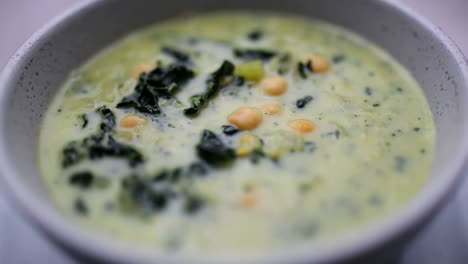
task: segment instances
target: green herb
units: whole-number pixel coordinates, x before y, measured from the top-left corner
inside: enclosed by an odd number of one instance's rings
[[[208,172],[208,168],[203,163],[199,162],[195,162],[185,167],[179,167],[172,169],[163,169],[157,173],[154,177],[151,178],[151,181],[156,183],[159,182],[164,182],[175,183],[179,182],[183,178],[187,178],[185,179],[191,178],[194,176],[204,176]]]
[[[249,40],[253,41],[257,41],[261,39],[263,37],[264,33],[261,29],[256,29],[249,32],[247,36]]]
[[[238,58],[249,61],[258,60],[267,61],[274,57],[277,53],[273,51],[261,49],[234,49],[234,55]]]
[[[69,183],[74,186],[76,186],[82,189],[86,189],[90,187],[92,184],[95,177],[94,176],[91,172],[87,171],[80,171],[82,172],[78,172],[71,175],[69,179]]]
[[[332,62],[336,64],[341,62],[345,60],[346,58],[347,57],[343,54],[338,54],[334,56],[333,55]]]
[[[115,124],[115,115],[107,107],[103,106],[96,110],[101,114],[102,120],[99,125],[99,129],[97,132],[86,137],[80,141],[71,141],[67,143],[62,151],[63,156],[62,165],[65,168],[76,164],[85,159],[95,160],[109,157],[122,158],[126,159],[131,167],[135,167],[139,165],[143,162],[143,155],[131,146],[118,142],[113,138],[111,134],[114,133]]]
[[[224,61],[220,67],[214,72],[209,76],[206,82],[207,87],[205,92],[201,94],[195,95],[190,98],[191,103],[191,107],[185,109],[184,114],[188,116],[193,116],[199,113],[204,106],[218,93],[220,89],[227,85],[226,81],[232,80],[234,76],[233,77],[235,67],[232,63],[228,61]]]
[[[200,210],[204,205],[205,203],[205,199],[200,196],[194,194],[190,194],[186,196],[184,208],[185,212],[189,214],[193,214]]]
[[[317,146],[315,142],[310,141],[306,141],[305,143],[304,141],[304,151],[311,153],[315,152],[315,151],[317,148]]]
[[[237,127],[230,125],[224,125],[222,126],[223,132],[224,134],[229,135],[233,135],[239,132],[239,129]]]
[[[231,148],[227,146],[212,132],[208,130],[204,130],[202,136],[200,143],[197,144],[196,148],[198,156],[204,161],[213,166],[218,166],[223,165],[234,160],[236,156],[235,151]]]
[[[137,174],[133,174],[126,177],[122,180],[121,189],[118,196],[118,205],[123,212],[134,213],[150,214],[159,212],[166,209],[172,201],[177,199],[182,201],[184,205],[183,209],[186,213],[193,214],[202,208],[206,202],[204,198],[195,194],[187,188],[191,185],[183,184],[191,181],[194,176],[206,174],[207,170],[201,163],[193,163],[187,166],[170,169],[164,169],[156,174],[153,178]]]
[[[139,165],[143,162],[143,156],[135,149],[131,146],[117,142],[110,134],[107,138],[107,141],[103,140],[104,141],[94,142],[88,146],[88,155],[91,160],[101,159],[107,157],[122,158],[126,159],[131,167],[135,167]]]
[[[100,127],[101,131],[105,133],[113,130],[116,124],[115,120],[115,116],[112,111],[105,106],[103,106],[99,108],[96,111],[100,113],[102,120]]]
[[[136,175],[130,175],[122,180],[121,189],[118,199],[119,206],[123,211],[130,212],[139,211],[143,213],[151,213],[160,211],[165,209],[170,199],[174,197],[174,195],[169,189],[159,189],[153,188],[150,182],[142,176]]]
[[[291,56],[288,52],[284,54],[279,57],[278,65],[279,63],[278,70],[278,74],[280,74],[282,75],[290,71],[291,65]]]
[[[190,62],[190,56],[186,53],[178,49],[170,47],[162,47],[162,52],[174,58],[176,61],[184,63]]]
[[[305,107],[308,103],[314,99],[312,96],[306,96],[302,98],[297,100],[296,103],[296,107],[300,109]]]
[[[334,131],[333,131],[321,134],[321,136],[322,138],[327,137],[335,137],[335,139],[339,139],[341,133],[340,130],[336,130]]]
[[[89,121],[87,116],[86,114],[82,114],[81,116],[80,114],[80,118],[81,118],[83,122],[82,124],[82,128],[85,128],[88,124]]]
[[[253,150],[250,155],[249,157],[251,162],[254,164],[256,164],[262,159],[266,157],[266,156],[262,149],[260,148],[256,148],[258,149]]]
[[[158,115],[162,112],[158,103],[160,98],[171,99],[177,91],[182,86],[195,75],[193,71],[183,64],[179,63],[175,63],[165,67],[158,67],[149,73],[144,73],[141,75],[133,93],[123,98],[121,102],[117,104],[116,108],[133,108],[140,112],[154,115]]]
[[[87,215],[89,210],[85,202],[81,198],[77,198],[75,201],[73,206],[75,211],[76,212],[81,215]]]
[[[308,73],[312,73],[313,71],[312,65],[310,61],[306,62],[308,63],[298,62],[297,69],[299,74],[301,78],[306,79],[308,75]]]
[[[405,157],[401,156],[395,156],[394,160],[395,162],[395,170],[401,173],[404,172],[407,166],[407,159]]]

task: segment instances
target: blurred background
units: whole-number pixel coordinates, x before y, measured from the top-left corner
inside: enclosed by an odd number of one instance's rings
[[[398,263],[437,264],[463,264],[468,263],[468,202],[468,185],[465,180],[465,183],[449,204],[431,224],[402,254]],[[69,258],[44,239],[21,218],[2,197],[0,186],[0,264],[15,264],[44,263],[52,264],[61,263],[79,263]],[[78,0],[0,0],[0,31],[2,38],[0,45],[0,69],[2,69],[12,55],[26,40],[35,31],[52,18],[67,8],[80,1]],[[447,34],[453,38],[465,54],[468,54],[468,0],[392,0],[404,2],[424,15],[435,24],[441,27]]]

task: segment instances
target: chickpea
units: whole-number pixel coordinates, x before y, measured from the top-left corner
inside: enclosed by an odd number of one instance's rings
[[[283,109],[281,105],[277,103],[273,103],[269,104],[266,104],[261,107],[262,111],[263,109],[264,114],[269,115],[276,115],[282,113]]]
[[[324,73],[328,71],[330,67],[328,61],[327,63],[326,59],[319,55],[312,55],[308,57],[307,62],[310,62],[312,67],[312,71],[318,73]]]
[[[134,69],[132,74],[133,78],[138,79],[142,73],[146,73],[151,71],[157,66],[153,63],[143,63],[138,65],[134,68]]]
[[[314,131],[315,129],[315,124],[312,122],[308,120],[298,119],[300,120],[294,120],[290,122],[289,122],[288,126],[294,130],[300,133],[309,133]]]
[[[288,88],[288,84],[284,78],[277,76],[272,76],[270,77],[266,77],[262,79],[259,85],[262,89],[267,95],[276,96],[282,95],[286,92]]]
[[[246,209],[250,209],[254,208],[258,205],[259,201],[259,198],[257,192],[254,190],[250,190],[243,194],[240,203],[241,207]]]
[[[243,107],[238,109],[229,115],[228,119],[229,123],[233,124],[234,125],[241,130],[252,130],[259,126],[263,119],[263,117],[262,113],[259,109],[252,107]]]
[[[260,147],[261,145],[260,141],[258,137],[248,132],[247,132],[243,134],[242,134],[239,139],[239,144],[236,150],[237,155],[240,156],[246,156],[250,154],[256,149]]]
[[[124,128],[135,128],[141,125],[145,122],[145,119],[139,115],[131,114],[132,115],[128,115],[121,120],[120,122],[120,126]]]

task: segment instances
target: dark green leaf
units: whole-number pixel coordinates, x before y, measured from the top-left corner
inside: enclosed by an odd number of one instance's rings
[[[260,60],[267,61],[274,57],[277,53],[273,51],[261,49],[234,49],[234,55],[238,58],[249,61],[258,60]]]
[[[296,107],[300,109],[305,107],[309,102],[313,100],[313,97],[311,96],[306,96],[302,98],[297,100],[296,103]]]
[[[225,164],[234,160],[236,156],[235,151],[231,148],[227,146],[212,132],[208,130],[204,130],[202,136],[200,143],[197,144],[196,148],[198,156],[203,160],[209,164],[213,166],[217,166]]]
[[[93,182],[94,178],[95,178],[93,174],[89,171],[80,171],[82,172],[78,172],[71,175],[69,179],[69,183],[72,185],[80,188],[85,189],[89,188]]]
[[[309,73],[313,72],[313,70],[312,65],[310,61],[306,62],[308,63],[298,62],[298,64],[297,69],[300,76],[304,79],[306,79]]]
[[[239,132],[239,129],[237,127],[230,125],[224,125],[222,126],[223,132],[224,134],[229,135],[233,135]]]
[[[158,67],[149,73],[144,73],[140,76],[139,81],[133,93],[125,97],[121,102],[117,104],[116,108],[133,108],[140,112],[155,115],[159,115],[161,112],[158,102],[159,98],[171,99],[176,92],[189,80],[195,76],[194,72],[185,65],[180,63],[175,63],[165,67]]]
[[[186,53],[178,49],[171,47],[164,47],[160,50],[162,50],[162,52],[172,57],[177,61],[184,63],[186,63],[190,61],[190,56]]]
[[[81,215],[87,215],[89,210],[85,202],[81,198],[77,198],[74,203],[74,208],[75,212],[76,212]]]
[[[83,122],[82,124],[82,128],[85,128],[88,124],[89,121],[87,115],[85,114],[83,114],[79,117],[81,118]]]
[[[261,29],[256,29],[249,32],[247,36],[249,40],[253,41],[257,41],[261,39],[263,37],[264,33]]]
[[[207,87],[204,93],[192,96],[190,99],[191,107],[185,109],[184,114],[188,116],[192,116],[198,114],[201,110],[219,91],[219,90],[227,85],[226,80],[233,79],[234,69],[234,65],[228,61],[224,61],[220,67],[214,72],[210,75],[206,81],[206,85]]]

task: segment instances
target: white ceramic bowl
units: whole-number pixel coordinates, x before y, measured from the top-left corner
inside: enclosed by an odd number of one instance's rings
[[[437,28],[420,16],[400,3],[388,0],[355,0],[351,1],[333,0],[290,0],[286,1],[246,0],[227,1],[211,0],[197,1],[111,0],[85,2],[73,8],[44,27],[22,46],[6,67],[0,79],[0,166],[1,178],[12,199],[33,224],[69,252],[79,257],[112,263],[332,263],[352,261],[358,263],[379,259],[379,263],[391,256],[436,212],[456,186],[468,152],[468,84],[467,61],[452,41]],[[68,73],[103,48],[131,31],[187,11],[199,11],[206,12],[219,9],[226,10],[234,9],[279,11],[322,19],[351,29],[379,45],[388,51],[410,70],[422,87],[432,110],[437,130],[436,149],[433,168],[429,180],[423,190],[409,203],[386,219],[382,219],[369,226],[342,237],[339,241],[312,243],[299,248],[285,250],[255,257],[232,256],[221,258],[189,258],[181,256],[176,257],[135,249],[92,232],[76,227],[53,206],[41,181],[37,164],[37,140],[41,118],[49,102]]]

